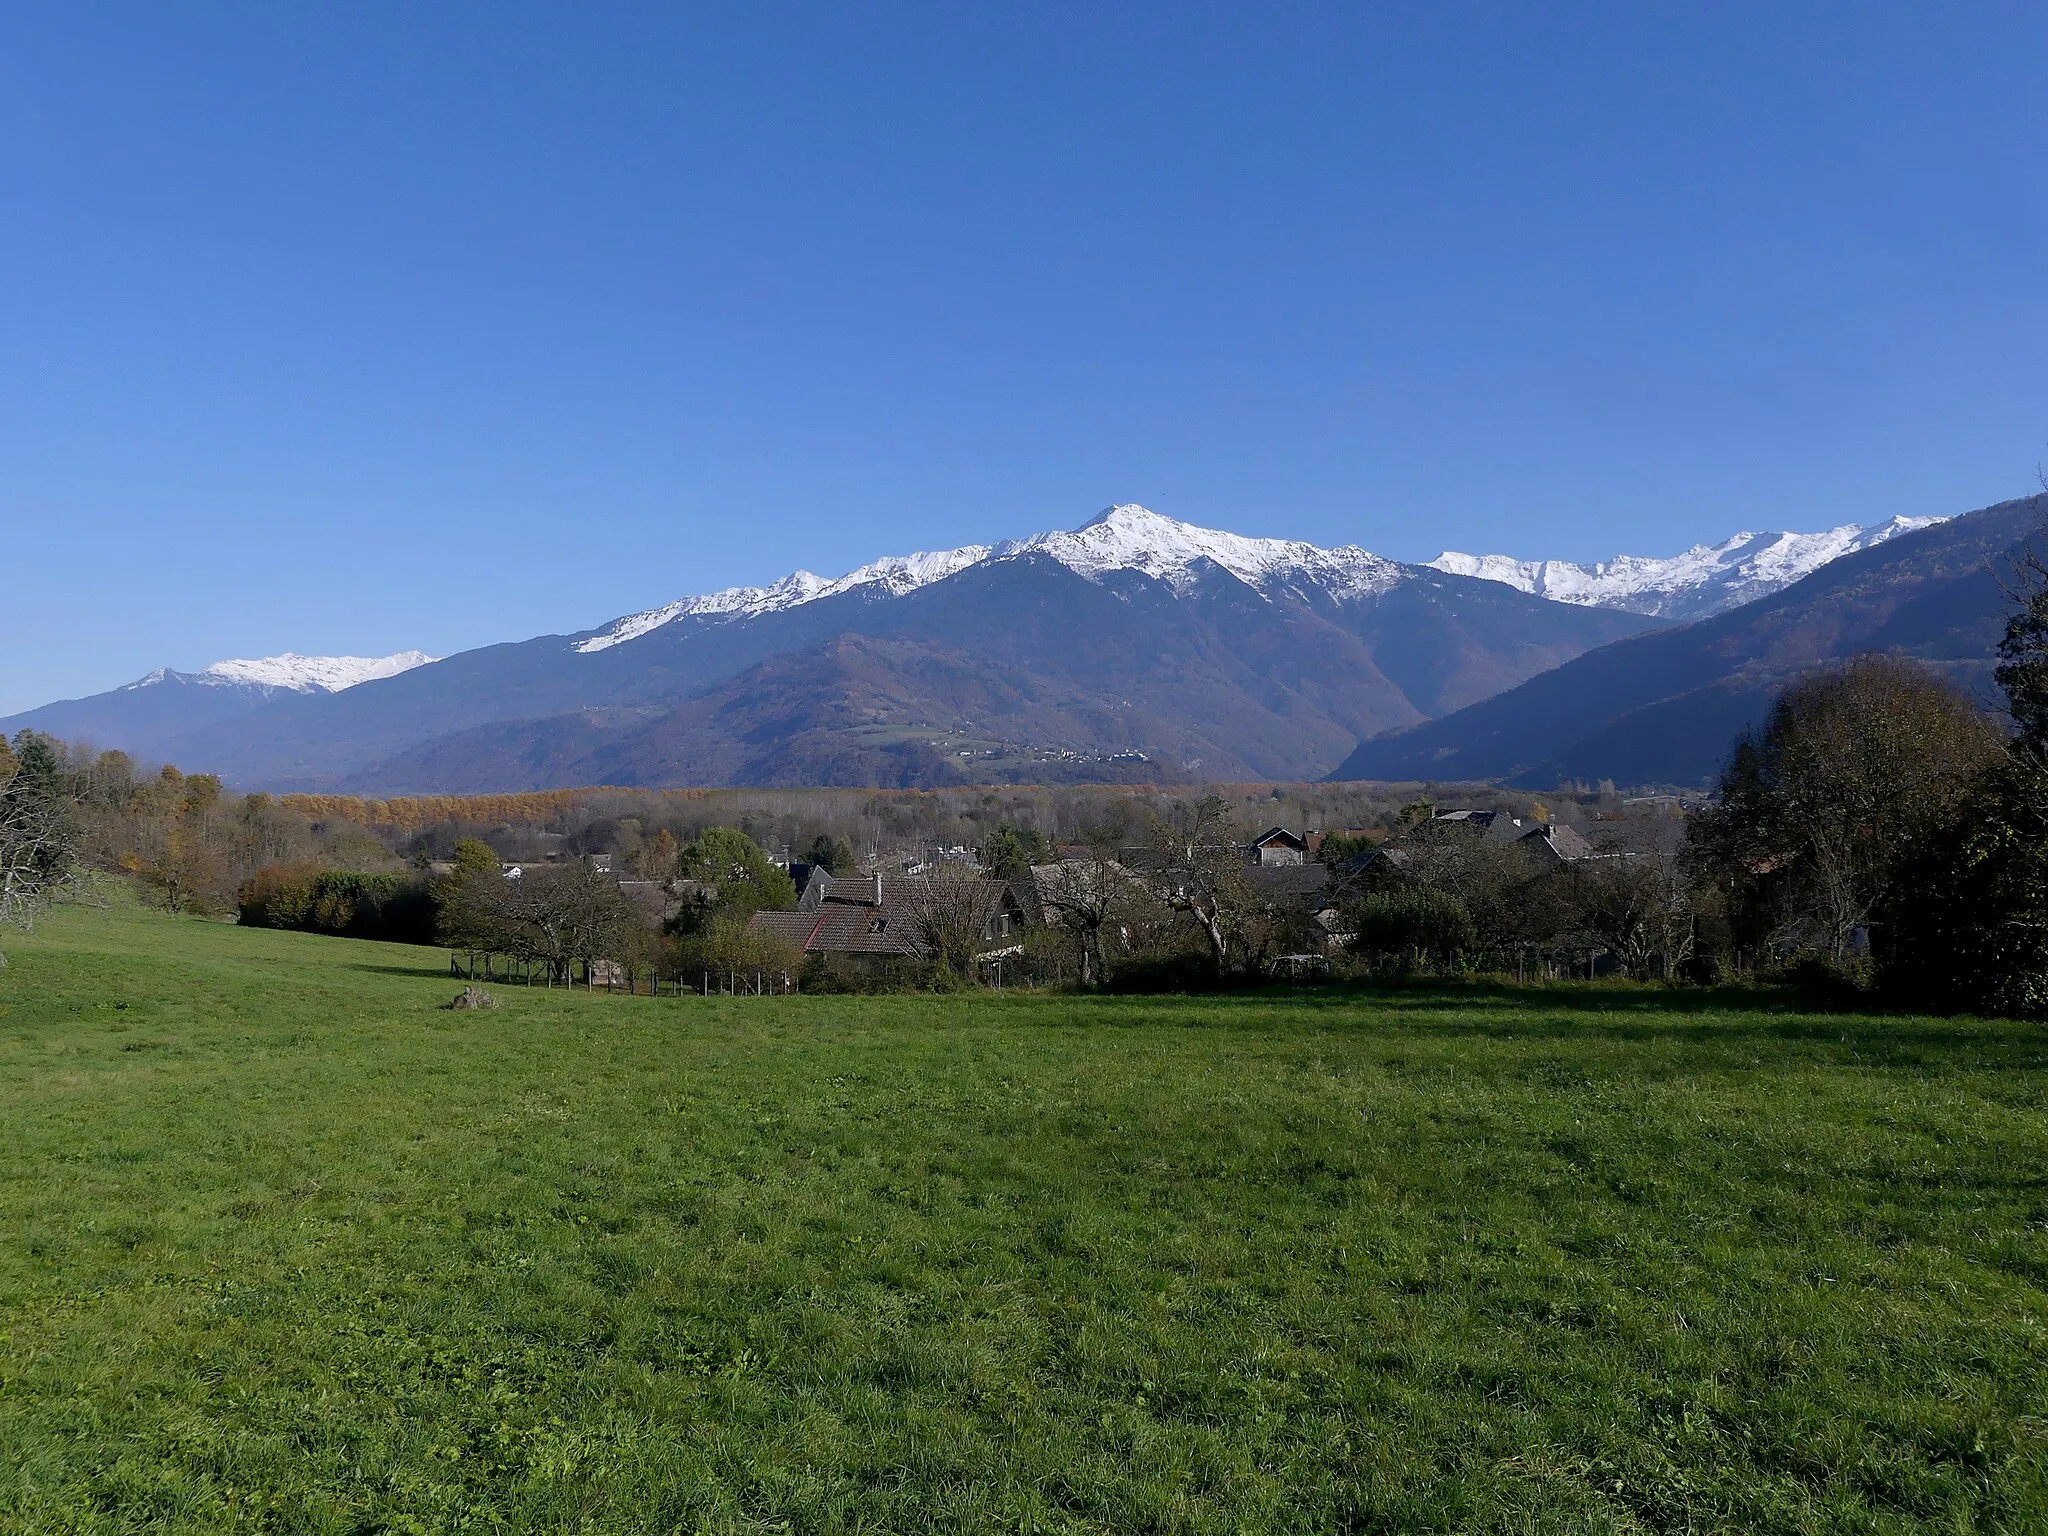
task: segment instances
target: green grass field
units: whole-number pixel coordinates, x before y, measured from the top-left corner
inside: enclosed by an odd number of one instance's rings
[[[1806,1015],[1633,990],[1208,999],[941,998],[631,999],[502,988],[496,1013],[452,1014],[439,954],[116,911],[63,913],[0,970],[0,1529],[11,1531],[1656,1531],[2048,1531],[2048,1036],[2010,1023]]]

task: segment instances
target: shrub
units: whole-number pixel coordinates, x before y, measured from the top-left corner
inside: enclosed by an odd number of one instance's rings
[[[416,876],[324,869],[304,864],[265,866],[245,883],[239,895],[239,917],[243,925],[325,933],[403,943],[434,944],[436,908],[427,887]]]
[[[1353,950],[1378,962],[1411,964],[1424,959],[1445,966],[1477,947],[1479,931],[1463,900],[1447,892],[1423,888],[1369,895],[1357,904],[1350,915],[1354,931]]]

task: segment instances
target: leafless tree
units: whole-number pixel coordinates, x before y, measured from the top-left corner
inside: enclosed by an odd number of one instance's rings
[[[914,942],[926,958],[944,963],[957,976],[970,980],[1003,906],[1004,886],[967,865],[941,864],[909,882],[908,902]]]
[[[0,796],[0,921],[30,932],[50,904],[76,887],[80,871],[72,854],[74,832],[62,808],[33,798]]]
[[[78,828],[73,805],[63,788],[60,762],[51,743],[24,733],[7,759],[7,779],[0,787],[0,922],[29,932],[50,904],[77,888],[81,873],[76,853]]]
[[[1607,848],[1595,856],[1575,861],[1568,869],[1571,903],[1586,936],[1608,950],[1631,977],[1669,979],[1693,955],[1697,909],[1693,884],[1681,860],[1671,850]]]
[[[1219,796],[1206,796],[1194,803],[1180,805],[1154,825],[1146,875],[1154,897],[1171,910],[1189,916],[1202,932],[1217,976],[1223,976],[1231,963],[1234,943],[1255,897],[1245,850],[1234,839],[1229,803]]]
[[[556,981],[569,980],[575,960],[620,959],[640,924],[614,879],[584,859],[560,865],[527,868],[518,878],[474,879],[466,884],[477,909],[465,919],[476,921],[497,951],[540,963]]]
[[[1084,858],[1035,867],[1030,871],[1036,895],[1049,921],[1068,931],[1079,954],[1081,985],[1100,982],[1107,973],[1104,934],[1114,929],[1139,893],[1132,872],[1112,857],[1108,846],[1093,846]]]

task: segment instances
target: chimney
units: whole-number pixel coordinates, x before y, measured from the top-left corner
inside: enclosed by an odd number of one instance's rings
[[[877,907],[883,906],[883,876],[878,869],[874,874],[873,903]]]

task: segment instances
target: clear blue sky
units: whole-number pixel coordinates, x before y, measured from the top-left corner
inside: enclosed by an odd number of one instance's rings
[[[0,13],[0,711],[236,654],[454,649],[582,626],[697,590],[1078,523],[1116,499],[1207,524],[1427,558],[1443,547],[1577,558],[1665,552],[1734,531],[1959,510],[2030,490],[2048,422],[2048,6],[1278,6],[99,5],[70,0]]]

